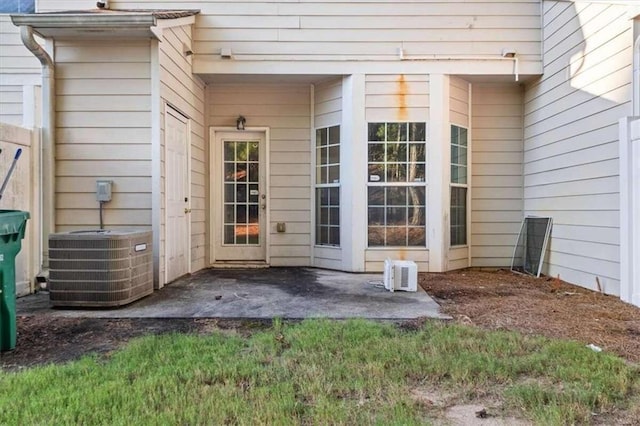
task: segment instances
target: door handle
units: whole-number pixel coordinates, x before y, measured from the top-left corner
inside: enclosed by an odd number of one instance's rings
[[[190,208],[184,208],[184,212],[185,214],[190,213],[191,213],[192,209]]]
[[[266,204],[261,204],[261,207],[264,211],[266,208]]]

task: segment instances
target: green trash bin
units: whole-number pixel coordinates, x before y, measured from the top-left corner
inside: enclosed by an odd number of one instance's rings
[[[17,255],[21,249],[21,242],[24,237],[26,228],[26,223],[29,218],[29,212],[13,210],[0,210],[0,351],[6,351],[15,349],[16,345],[17,332],[16,319],[16,294],[15,271],[15,260]]]

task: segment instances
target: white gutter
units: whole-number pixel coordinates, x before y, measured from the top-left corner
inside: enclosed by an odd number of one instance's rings
[[[48,255],[45,262],[43,251],[49,253],[43,240],[51,233],[55,231],[54,191],[55,165],[54,155],[55,139],[55,90],[54,63],[51,57],[37,42],[34,38],[33,27],[25,25],[20,27],[21,38],[23,43],[36,57],[42,65],[42,94],[43,112],[41,134],[41,151],[40,160],[42,165],[39,178],[42,197],[40,217],[41,231],[41,244],[40,263],[41,273],[48,262]]]
[[[437,55],[417,56],[406,56],[403,48],[398,48],[398,56],[401,61],[464,61],[468,60],[487,61],[509,61],[513,62],[513,74],[517,83],[519,80],[519,60],[515,51],[509,55],[495,56],[462,55],[454,56]]]
[[[148,28],[156,25],[156,18],[147,12],[142,13],[67,13],[63,14],[51,13],[47,13],[16,15],[11,16],[14,24],[20,26],[27,25],[38,28],[69,28],[88,29],[132,27]]]
[[[157,21],[156,17],[148,12],[142,13],[123,13],[101,12],[99,13],[67,13],[63,14],[49,13],[34,14],[12,15],[12,21],[14,25],[22,27],[27,26],[32,27],[40,35],[45,38],[58,38],[62,35],[71,38],[81,37],[86,34],[94,38],[97,36],[108,40],[114,34],[135,34],[134,38],[159,38],[154,31]]]

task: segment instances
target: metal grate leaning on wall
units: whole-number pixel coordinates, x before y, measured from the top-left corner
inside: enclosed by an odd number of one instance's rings
[[[515,272],[527,274],[539,277],[540,275],[548,241],[552,225],[552,217],[542,217],[526,216],[523,221],[517,242],[514,248],[514,252],[511,266],[511,270]]]

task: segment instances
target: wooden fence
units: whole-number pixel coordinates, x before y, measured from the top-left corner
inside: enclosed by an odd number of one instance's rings
[[[31,216],[21,250],[16,260],[16,282],[18,295],[26,295],[34,290],[34,279],[40,268],[41,239],[39,210],[40,202],[39,180],[38,173],[40,169],[39,161],[39,129],[28,129],[8,124],[0,123],[0,185],[8,171],[18,149],[22,149],[22,154],[19,159],[0,202],[0,210],[19,210],[28,211]]]

